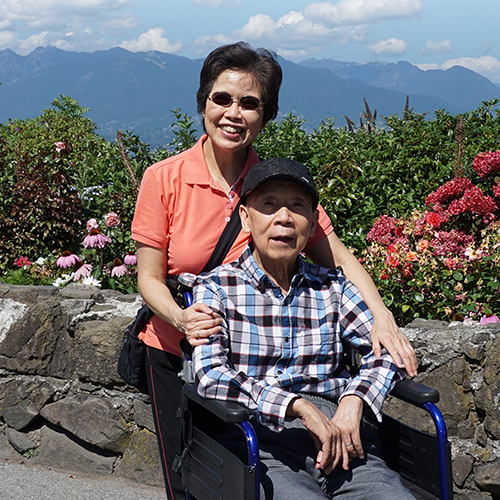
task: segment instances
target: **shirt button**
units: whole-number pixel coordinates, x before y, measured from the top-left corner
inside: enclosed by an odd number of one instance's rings
[[[285,337],[285,342],[289,342],[289,337]]]
[[[284,372],[281,370],[277,370],[277,374],[280,375]]]
[[[231,210],[232,209],[232,205],[231,204],[227,204],[226,206],[227,210]]]
[[[225,220],[226,224],[227,223],[230,221],[230,217],[226,217]]]

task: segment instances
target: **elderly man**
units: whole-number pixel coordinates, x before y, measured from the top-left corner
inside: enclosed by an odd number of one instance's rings
[[[304,261],[300,255],[316,227],[318,196],[312,176],[305,166],[287,159],[276,158],[261,162],[252,168],[244,181],[240,214],[243,230],[252,234],[252,243],[237,261],[220,267],[198,280],[194,290],[195,301],[205,303],[223,318],[222,332],[195,348],[193,358],[197,391],[204,397],[237,402],[252,410],[253,422],[259,439],[263,498],[290,500],[333,498],[382,500],[415,498],[402,486],[399,476],[393,472],[373,453],[375,446],[362,436],[360,429],[363,406],[367,406],[380,420],[382,403],[386,395],[403,375],[388,354],[376,359],[371,349],[370,332],[372,318],[357,289],[344,276],[341,269],[330,270]],[[352,378],[342,365],[343,340],[364,356],[358,375]],[[236,435],[225,439],[236,453],[241,450]]]

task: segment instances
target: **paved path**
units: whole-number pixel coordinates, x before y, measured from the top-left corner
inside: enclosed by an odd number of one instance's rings
[[[96,476],[58,472],[48,469],[17,464],[0,464],[0,500],[166,500],[165,490],[159,488],[144,486],[120,478]]]

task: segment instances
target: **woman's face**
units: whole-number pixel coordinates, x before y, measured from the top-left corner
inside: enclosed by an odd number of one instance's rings
[[[242,150],[252,143],[258,134],[264,127],[262,106],[254,110],[246,110],[241,108],[238,102],[233,100],[229,107],[224,107],[216,104],[209,99],[207,99],[203,115],[206,131],[215,148],[228,152],[236,152]],[[221,92],[227,92],[230,96],[238,98],[245,96],[253,96],[261,100],[262,96],[260,86],[251,74],[236,70],[225,70],[215,81],[210,93]]]

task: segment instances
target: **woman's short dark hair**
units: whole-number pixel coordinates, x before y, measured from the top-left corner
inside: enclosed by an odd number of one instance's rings
[[[260,85],[264,106],[263,120],[265,124],[277,116],[278,108],[278,97],[280,86],[282,82],[282,70],[274,53],[262,48],[255,49],[245,42],[240,42],[232,44],[221,46],[212,51],[205,60],[200,75],[200,84],[197,94],[197,109],[200,114],[204,111],[208,97],[217,78],[226,70],[236,70],[250,73]]]

